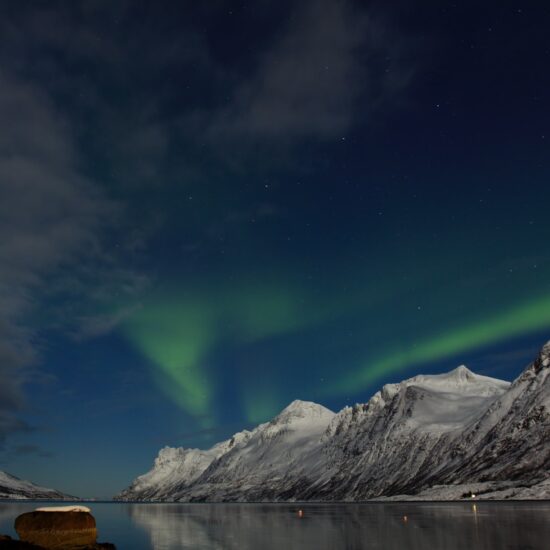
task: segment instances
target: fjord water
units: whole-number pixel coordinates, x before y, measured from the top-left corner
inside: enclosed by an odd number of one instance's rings
[[[116,543],[118,550],[163,550],[182,549],[205,550],[299,550],[340,549],[421,550],[425,549],[446,550],[506,549],[529,550],[547,549],[550,539],[550,502],[402,503],[330,504],[144,504],[87,502],[96,518],[100,541]],[[16,515],[35,509],[37,502],[0,502],[0,533],[14,535],[13,523]]]

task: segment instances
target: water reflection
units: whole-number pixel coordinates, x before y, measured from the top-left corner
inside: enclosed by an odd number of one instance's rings
[[[12,517],[13,513],[13,507],[11,503],[5,502],[0,502],[0,524],[1,524]],[[1,532],[0,530],[0,534],[4,534]]]
[[[169,550],[182,549],[205,550],[354,550],[358,549],[389,550],[547,550],[550,537],[550,502],[494,503],[477,501],[464,503],[423,503],[340,505],[271,505],[241,504],[214,505],[200,504],[151,504],[95,503],[89,504],[97,521],[101,540],[114,542],[119,550]],[[13,523],[17,515],[35,508],[39,503],[0,502],[0,532],[14,536]]]
[[[412,550],[437,549],[462,550],[498,548],[533,550],[548,548],[544,543],[550,536],[550,504],[508,503],[450,504],[379,504],[357,505],[212,505],[200,504],[164,505],[128,504],[128,512],[135,523],[150,534],[151,545],[154,550],[187,549],[267,550],[322,549],[357,549]]]

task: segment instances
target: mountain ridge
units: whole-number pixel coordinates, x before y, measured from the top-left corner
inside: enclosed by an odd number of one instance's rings
[[[396,384],[386,384],[365,403],[347,407],[336,413],[316,403],[295,400],[272,420],[206,450],[193,452],[209,453],[200,466],[205,466],[199,474],[192,476],[178,457],[168,466],[175,474],[171,484],[158,483],[143,492],[136,482],[114,498],[120,500],[200,501],[252,501],[335,500],[354,501],[375,498],[393,498],[398,495],[419,496],[435,487],[443,487],[456,498],[463,486],[487,484],[488,492],[505,488],[509,497],[520,488],[540,486],[547,492],[550,464],[550,342],[544,346],[536,359],[512,383],[476,374],[462,365],[447,373],[435,375],[418,375]],[[143,476],[155,477],[155,467]]]
[[[46,500],[76,500],[76,497],[68,495],[54,489],[44,488],[29,481],[23,480],[9,473],[0,470],[0,499],[12,499],[23,500],[27,499]]]

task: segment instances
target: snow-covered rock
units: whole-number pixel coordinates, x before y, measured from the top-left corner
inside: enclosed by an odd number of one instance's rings
[[[40,507],[35,509],[36,512],[76,512],[91,513],[91,509],[85,506],[49,506],[45,507]]]
[[[41,487],[29,481],[22,480],[6,472],[0,471],[0,499],[16,499],[20,500],[29,499],[67,500],[75,500],[75,498],[52,489]]]
[[[209,450],[163,449],[151,471],[138,479],[118,498],[193,501],[340,500],[354,501],[381,497],[400,498],[406,495],[459,498],[475,489],[512,498],[528,498],[522,495],[546,494],[550,475],[550,342],[542,350],[538,358],[512,383],[478,375],[461,366],[446,374],[416,376],[397,384],[387,384],[366,403],[344,408],[337,414],[315,403],[294,401],[270,422],[260,425],[250,432],[243,432]]]

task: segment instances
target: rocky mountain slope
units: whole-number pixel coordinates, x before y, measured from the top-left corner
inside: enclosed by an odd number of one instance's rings
[[[140,500],[159,500],[168,499],[180,489],[193,483],[207,468],[212,462],[235,447],[245,443],[249,438],[252,432],[244,431],[234,435],[228,440],[222,442],[207,450],[164,447],[159,453],[151,470],[134,481],[131,486],[117,496],[121,499],[134,499],[136,495],[140,495]]]
[[[220,501],[352,500],[409,495],[438,494],[440,498],[459,498],[473,489],[479,494],[508,496],[535,495],[542,498],[549,489],[550,463],[550,343],[544,347],[536,360],[512,383],[474,374],[464,366],[442,375],[420,375],[396,384],[387,384],[366,403],[345,408],[336,414],[317,404],[300,401],[293,402],[270,422],[260,425],[250,432],[242,432],[206,451],[168,448],[162,450],[151,471],[138,479],[116,498],[132,500]]]
[[[72,500],[75,498],[55,490],[38,486],[31,482],[20,479],[0,470],[0,499],[37,499],[60,500]]]

